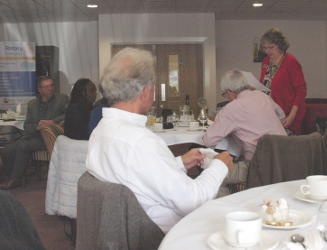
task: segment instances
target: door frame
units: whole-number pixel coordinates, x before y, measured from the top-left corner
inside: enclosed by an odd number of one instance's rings
[[[112,40],[107,43],[103,44],[99,43],[99,73],[101,77],[103,71],[108,62],[109,62],[112,55],[111,50],[112,45],[121,44],[132,44],[130,43],[139,44],[179,44],[177,43],[185,44],[190,43],[192,44],[197,43],[202,44],[203,52],[203,93],[208,102],[209,116],[212,116],[216,111],[217,98],[216,69],[216,51],[215,40],[214,36],[212,37],[178,37],[156,38],[142,37],[142,40],[138,41],[134,39],[128,39],[122,40],[118,39]]]

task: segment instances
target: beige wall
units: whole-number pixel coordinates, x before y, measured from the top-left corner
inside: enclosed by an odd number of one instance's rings
[[[327,98],[327,91],[326,70],[327,66],[326,39],[327,27],[325,21],[287,21],[265,20],[258,21],[222,20],[216,20],[217,74],[217,84],[219,85],[219,79],[225,71],[236,67],[244,70],[253,72],[258,78],[260,73],[260,63],[253,63],[253,42],[260,39],[260,36],[268,29],[272,27],[277,27],[281,29],[288,39],[290,43],[289,52],[293,53],[298,59],[302,65],[308,89],[307,97],[322,97]]]
[[[219,80],[225,71],[235,67],[252,72],[259,77],[260,63],[253,63],[253,42],[259,39],[263,32],[271,27],[279,27],[289,39],[291,46],[289,51],[297,57],[302,65],[308,87],[308,97],[320,97],[327,98],[327,25],[326,21],[248,20],[215,20],[213,14],[120,14],[104,15],[99,17],[99,21],[85,22],[39,23],[0,24],[0,39],[4,41],[26,41],[35,42],[39,45],[54,45],[60,48],[61,87],[64,92],[69,93],[71,85],[80,77],[87,77],[95,81],[98,80],[103,68],[107,64],[110,57],[110,44],[125,42],[175,42],[202,42],[204,46],[205,63],[204,67],[205,89],[205,95],[208,99],[210,104],[210,111],[212,112],[216,103],[221,100],[219,93]]]
[[[199,43],[203,43],[204,53],[204,94],[208,101],[209,109],[213,110],[216,104],[216,68],[215,45],[215,20],[213,14],[201,14],[124,14],[102,15],[99,18],[99,64],[101,73],[111,57],[110,45],[114,43]]]

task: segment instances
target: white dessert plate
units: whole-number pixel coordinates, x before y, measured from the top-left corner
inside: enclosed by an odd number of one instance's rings
[[[312,224],[314,221],[314,217],[309,214],[306,213],[298,210],[289,210],[289,221],[292,222],[292,225],[286,226],[277,226],[266,224],[263,220],[263,226],[267,228],[284,230],[288,230],[293,229],[305,227]]]
[[[309,195],[304,195],[302,192],[298,191],[295,194],[295,198],[299,200],[300,200],[312,203],[318,203],[323,201],[325,200],[316,200],[309,197]]]
[[[240,248],[231,246],[225,241],[221,232],[217,232],[212,234],[211,234],[207,240],[207,243],[210,248],[214,250],[235,250],[240,249],[244,250],[245,248],[244,247]],[[258,244],[252,247],[248,247],[245,249],[250,250],[272,250],[276,248],[278,244],[274,238],[266,231],[262,231],[261,240]]]

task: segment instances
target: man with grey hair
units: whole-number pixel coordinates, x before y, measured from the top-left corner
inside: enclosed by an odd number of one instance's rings
[[[105,70],[101,80],[104,97],[112,101],[111,106],[102,110],[103,116],[98,125],[93,131],[90,137],[86,165],[88,171],[99,180],[123,184],[133,191],[137,199],[147,214],[165,233],[181,218],[205,202],[216,197],[219,188],[229,169],[233,169],[232,157],[226,152],[216,155],[209,165],[198,178],[192,179],[186,175],[187,169],[202,163],[205,156],[197,149],[193,149],[179,157],[174,157],[164,141],[145,126],[147,118],[144,114],[149,111],[153,103],[155,74],[154,69],[154,57],[148,51],[130,48],[125,48],[115,55]]]
[[[207,130],[203,138],[204,146],[211,147],[215,147],[218,142],[229,135],[235,141],[239,142],[242,149],[242,154],[245,160],[251,160],[252,157],[256,148],[257,142],[262,135],[267,134],[286,135],[286,132],[282,125],[281,120],[285,118],[285,114],[279,106],[269,96],[258,90],[253,89],[247,81],[241,70],[232,70],[225,73],[220,83],[223,97],[227,98],[229,102],[216,116],[214,122]]]

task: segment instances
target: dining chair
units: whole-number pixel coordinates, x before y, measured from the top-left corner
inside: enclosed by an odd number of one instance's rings
[[[301,179],[305,178],[306,176],[320,174],[327,175],[327,148],[325,139],[318,131],[307,135],[290,136],[274,135],[263,135],[258,141],[257,147],[253,157],[250,163],[247,181],[247,187],[253,187],[286,181]]]
[[[42,172],[43,168],[48,168],[49,163],[51,156],[52,151],[56,140],[57,136],[63,134],[64,132],[63,126],[60,124],[50,124],[52,125],[44,126],[40,131],[41,135],[46,147],[46,149],[33,152],[30,164],[30,166],[33,170],[32,173],[28,172],[24,174],[23,179],[23,186],[25,185],[27,180],[27,176],[36,174],[38,177],[38,179],[42,179]]]
[[[45,212],[49,215],[57,215],[65,218],[63,219],[70,224],[65,232],[73,242],[75,242],[76,234],[77,187],[78,181],[81,176],[86,170],[85,162],[88,148],[88,140],[78,140],[72,139],[64,135],[59,135],[54,146],[49,166],[45,200]]]
[[[103,182],[97,179],[86,171],[79,180],[78,187],[77,216],[77,229],[76,250],[102,249],[149,250],[157,249],[164,235],[160,229],[148,216],[138,202],[133,192],[124,185],[107,182]]]
[[[41,241],[35,228],[29,215],[25,209],[19,201],[8,191],[0,190],[0,231],[0,249],[12,249],[41,250],[45,249]]]

